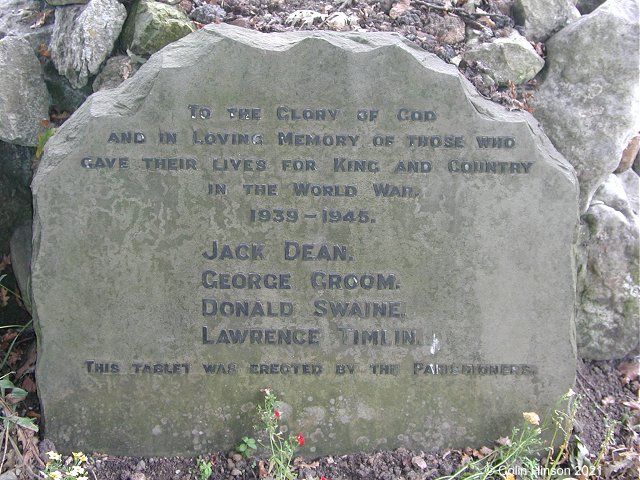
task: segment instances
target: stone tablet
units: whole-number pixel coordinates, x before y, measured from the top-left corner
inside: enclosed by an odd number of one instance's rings
[[[288,33],[268,35],[221,25],[204,29],[162,50],[121,87],[93,95],[51,139],[33,184],[36,211],[32,287],[39,334],[38,380],[48,436],[58,448],[135,455],[195,454],[234,446],[243,435],[253,435],[260,388],[270,386],[282,401],[283,425],[307,438],[302,452],[308,455],[406,447],[421,449],[484,444],[508,433],[524,411],[546,412],[572,385],[575,370],[573,238],[577,217],[577,185],[573,171],[524,113],[509,112],[480,98],[453,67],[389,34]]]

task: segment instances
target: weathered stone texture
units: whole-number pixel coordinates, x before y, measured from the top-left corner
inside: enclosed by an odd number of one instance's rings
[[[571,0],[515,0],[513,8],[514,16],[519,25],[524,26],[525,32],[525,36],[532,41],[543,42],[566,25],[581,17],[579,12]]]
[[[59,449],[134,454],[194,454],[232,446],[252,428],[260,387],[270,386],[282,401],[283,423],[307,437],[303,452],[310,455],[398,447],[427,448],[485,443],[507,434],[525,410],[548,411],[572,384],[575,373],[574,297],[575,275],[573,248],[577,218],[577,180],[571,166],[556,152],[528,114],[506,110],[481,98],[453,67],[389,34],[288,33],[268,35],[223,25],[204,28],[152,56],[127,83],[93,95],[51,139],[33,185],[35,199],[33,297],[41,348],[37,374],[48,434]],[[284,276],[275,289],[260,281],[249,289],[243,279],[248,274]],[[378,302],[388,313],[366,314],[366,302]],[[287,329],[297,329],[296,341],[286,341]],[[256,313],[242,313],[246,301]]]
[[[593,193],[615,169],[628,142],[640,129],[640,52],[639,43],[640,33],[638,0],[610,0],[599,8],[564,28],[547,42],[547,68],[539,90],[533,100],[534,113],[556,147],[576,169],[581,186],[581,212],[587,211]]]
[[[48,118],[48,94],[43,80],[39,62],[27,41],[17,37],[6,37],[0,40],[0,95],[0,141],[27,146],[36,146],[38,134],[43,130],[42,120]]]
[[[57,9],[53,35],[51,43],[51,57],[59,73],[65,76],[74,88],[80,88],[87,84],[90,76],[97,74],[101,65],[108,58],[121,31],[127,16],[126,8],[116,0],[90,0],[87,5],[66,7]]]
[[[464,55],[465,59],[470,62],[477,61],[489,68],[489,73],[498,84],[505,85],[510,82],[517,84],[533,79],[544,66],[544,61],[535,51],[529,42],[517,32],[513,32],[510,36],[499,38],[487,43],[470,43]]]
[[[583,216],[583,226],[578,251],[579,256],[578,287],[579,306],[577,320],[577,336],[579,353],[585,358],[600,359],[620,358],[638,353],[640,334],[640,224],[638,217],[628,199],[620,178],[612,173],[596,193],[587,212]]]
[[[165,46],[177,40],[194,31],[195,26],[178,7],[149,0],[138,0],[134,5],[125,25],[123,33],[123,42],[131,52],[140,55],[151,55]]]

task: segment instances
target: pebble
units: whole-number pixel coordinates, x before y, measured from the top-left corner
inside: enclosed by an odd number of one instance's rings
[[[236,468],[235,468],[231,471],[231,475],[234,476],[241,476],[243,472]]]
[[[413,465],[421,469],[421,470],[425,470],[427,467],[427,465],[425,461],[422,457],[418,456],[414,456],[411,461]]]
[[[238,462],[239,462],[243,459],[242,455],[238,453],[234,453],[231,458],[232,458],[233,461],[237,463]]]
[[[136,466],[135,469],[136,472],[141,472],[145,470],[146,468],[146,464],[144,460],[140,460]]]

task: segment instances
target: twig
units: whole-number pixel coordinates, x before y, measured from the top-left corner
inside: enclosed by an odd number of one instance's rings
[[[586,378],[578,371],[577,374],[578,374],[576,378],[577,382],[581,385],[583,393],[591,400],[596,408],[606,417],[609,415],[601,408],[596,400],[591,394],[588,389],[585,388],[583,381],[588,384],[588,385],[592,390],[596,390],[594,386],[590,384]]]
[[[410,3],[441,11],[450,12],[458,14],[462,16],[477,17],[483,17],[508,18],[504,14],[498,13],[490,13],[486,12],[480,13],[470,12],[464,9],[457,7],[448,7],[436,4],[434,4],[421,0],[414,0]]]
[[[1,472],[3,468],[5,463],[7,450],[8,446],[8,441],[9,429],[5,427],[5,431],[4,446],[3,451],[2,460],[0,463],[0,472]]]

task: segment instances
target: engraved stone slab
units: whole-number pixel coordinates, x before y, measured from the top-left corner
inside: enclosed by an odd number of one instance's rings
[[[191,454],[234,446],[242,435],[252,434],[260,388],[270,386],[282,400],[283,424],[308,438],[303,451],[307,455],[398,447],[425,448],[484,444],[508,432],[524,411],[545,412],[572,384],[575,370],[573,241],[577,214],[576,176],[526,114],[509,112],[480,98],[451,66],[389,34],[288,33],[270,35],[219,25],[195,33],[159,52],[120,88],[94,94],[52,138],[33,184],[36,208],[32,286],[40,343],[38,378],[48,435],[59,448],[120,454]]]

